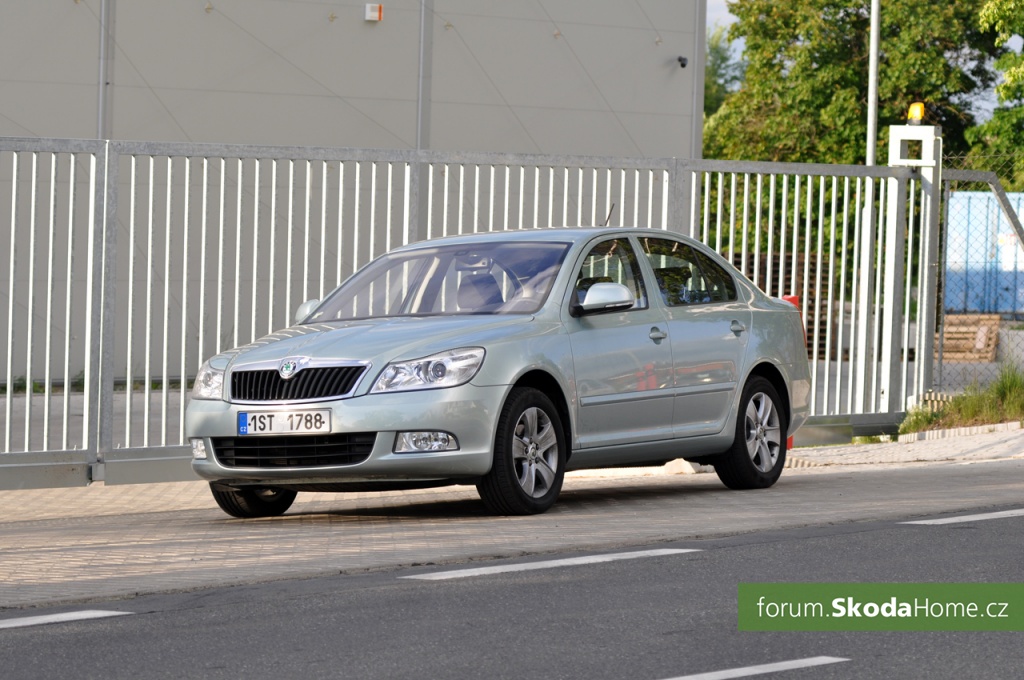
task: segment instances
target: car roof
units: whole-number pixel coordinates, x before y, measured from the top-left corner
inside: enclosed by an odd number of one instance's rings
[[[438,245],[465,244],[500,241],[507,242],[569,242],[573,243],[587,241],[597,236],[634,235],[647,235],[653,233],[662,236],[674,237],[693,243],[697,242],[681,234],[657,229],[629,227],[554,227],[550,228],[530,228],[518,230],[499,231],[435,238],[406,245],[395,250],[407,250]]]

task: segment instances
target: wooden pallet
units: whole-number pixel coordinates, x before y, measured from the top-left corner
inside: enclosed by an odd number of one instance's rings
[[[998,314],[959,314],[945,316],[942,335],[936,334],[936,348],[941,344],[943,361],[981,362],[995,362],[1001,318]]]

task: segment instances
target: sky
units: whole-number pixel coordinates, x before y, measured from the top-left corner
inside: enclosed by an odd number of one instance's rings
[[[726,4],[726,0],[707,0],[707,26],[709,31],[716,25],[727,26],[735,22],[736,18],[728,11]],[[742,39],[732,44],[732,54],[737,60],[741,57],[744,43]]]
[[[727,25],[736,20],[731,14],[730,15],[726,6],[726,0],[707,0],[707,27],[712,27],[716,24]]]

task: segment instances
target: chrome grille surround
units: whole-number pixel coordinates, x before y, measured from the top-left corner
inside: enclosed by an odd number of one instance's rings
[[[350,395],[368,368],[367,364],[351,364],[328,366],[310,366],[297,371],[291,378],[283,379],[277,367],[269,368],[247,367],[231,371],[229,400],[233,403],[267,403],[272,402],[291,403],[343,398]]]

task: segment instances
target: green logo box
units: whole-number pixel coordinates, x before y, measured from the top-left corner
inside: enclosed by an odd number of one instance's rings
[[[743,583],[738,585],[738,628],[742,631],[1024,631],[1024,583]]]

